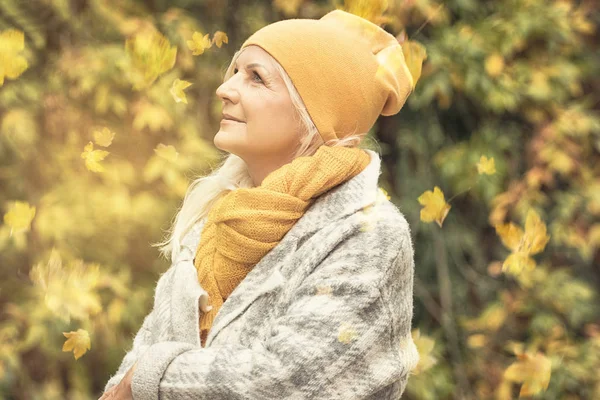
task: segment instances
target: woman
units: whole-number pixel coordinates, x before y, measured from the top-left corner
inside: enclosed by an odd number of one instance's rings
[[[145,319],[118,371],[108,382],[102,399],[398,399],[403,394],[409,374],[419,359],[411,334],[414,261],[410,230],[404,215],[379,191],[380,159],[376,152],[358,147],[379,115],[394,115],[401,109],[414,86],[397,39],[373,23],[338,9],[318,19],[290,19],[271,24],[254,33],[236,54],[216,94],[222,99],[224,118],[214,141],[217,147],[231,154],[215,172],[192,183],[177,215],[169,240],[160,244],[163,252],[171,255],[172,267],[158,279],[153,310]]]

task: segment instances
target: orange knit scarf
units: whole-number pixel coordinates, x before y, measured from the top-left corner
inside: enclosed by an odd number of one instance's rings
[[[219,309],[235,288],[264,256],[277,245],[318,196],[357,175],[370,163],[370,155],[360,148],[333,147],[322,145],[313,156],[299,157],[269,174],[258,187],[235,189],[217,200],[209,212],[206,223],[202,231],[194,261],[200,285],[206,290],[209,296],[209,303],[213,308],[207,313],[200,312],[201,346],[205,346],[206,338]]]

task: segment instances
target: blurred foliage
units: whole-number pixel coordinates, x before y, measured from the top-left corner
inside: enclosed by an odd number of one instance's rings
[[[399,207],[410,223],[415,249],[415,307],[413,336],[422,360],[412,373],[404,399],[507,399],[525,397],[574,400],[600,398],[600,268],[600,118],[598,107],[600,52],[596,34],[600,19],[597,2],[558,0],[482,0],[295,1],[229,2],[177,0],[0,0],[0,14],[0,256],[0,399],[96,399],[118,366],[149,309],[158,275],[169,266],[149,244],[162,238],[193,177],[207,173],[222,155],[211,142],[220,118],[221,102],[214,93],[235,50],[249,35],[266,24],[286,18],[318,18],[338,6],[384,26],[405,44],[407,61],[419,81],[403,110],[394,117],[381,117],[373,131],[383,156],[382,193]],[[426,62],[420,70],[414,59],[426,57]]]

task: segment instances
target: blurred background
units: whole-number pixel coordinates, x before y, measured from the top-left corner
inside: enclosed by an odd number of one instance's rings
[[[403,397],[407,399],[600,399],[600,43],[598,37],[599,7],[598,1],[530,0],[249,1],[183,0],[0,0],[0,214],[0,399],[97,399],[120,363],[152,305],[156,281],[170,265],[151,244],[163,239],[192,179],[208,173],[224,155],[212,142],[221,118],[221,102],[215,94],[231,58],[247,37],[268,23],[290,18],[318,18],[338,7],[379,24],[407,45],[406,56],[419,82],[399,115],[381,118],[369,133],[371,146],[382,155],[381,187],[409,220],[415,249],[415,270],[413,336],[422,356]]]

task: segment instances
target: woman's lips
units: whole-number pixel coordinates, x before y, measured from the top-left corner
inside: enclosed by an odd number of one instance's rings
[[[227,119],[223,118],[221,122],[239,123],[245,123],[243,122],[230,119]]]

